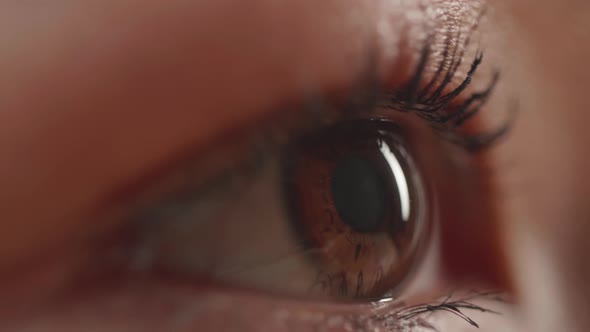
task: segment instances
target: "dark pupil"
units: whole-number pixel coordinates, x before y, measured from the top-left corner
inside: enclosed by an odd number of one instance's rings
[[[334,204],[343,222],[349,226],[354,230],[360,232],[374,232],[378,230],[385,214],[389,199],[386,182],[392,180],[384,178],[376,168],[369,160],[354,156],[343,158],[337,162],[331,180],[331,188]]]

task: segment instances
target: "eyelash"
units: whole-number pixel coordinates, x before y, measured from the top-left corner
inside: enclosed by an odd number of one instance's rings
[[[438,312],[442,312],[454,315],[475,328],[480,328],[478,322],[471,318],[467,311],[499,315],[503,313],[489,308],[492,304],[507,304],[508,300],[505,294],[495,291],[485,291],[483,292],[472,292],[457,296],[452,293],[446,297],[430,303],[415,305],[408,305],[390,302],[373,304],[375,313],[367,315],[343,315],[329,316],[313,322],[312,326],[318,330],[322,330],[326,321],[339,322],[340,325],[352,327],[354,331],[372,331],[384,329],[390,332],[412,331],[417,328],[423,331],[440,331],[437,327],[428,321],[428,316]],[[311,313],[305,312],[298,313],[304,317],[312,317]],[[485,302],[486,306],[476,304],[475,302]],[[285,324],[290,325],[287,320]]]
[[[470,152],[477,152],[485,149],[492,145],[509,131],[511,120],[507,121],[500,127],[492,131],[475,135],[467,135],[460,132],[460,128],[480,111],[495,88],[500,77],[500,72],[496,70],[491,81],[484,90],[473,93],[462,102],[455,105],[452,104],[470,84],[476,71],[483,60],[483,52],[478,52],[465,78],[459,86],[447,94],[441,94],[452,80],[457,69],[461,64],[461,60],[451,60],[451,65],[447,71],[441,84],[433,90],[434,83],[444,70],[443,68],[446,60],[442,60],[436,74],[423,89],[416,88],[422,78],[429,54],[428,45],[423,52],[418,69],[408,85],[397,92],[393,92],[388,96],[389,102],[381,106],[397,111],[414,113],[431,124],[432,128],[436,130],[442,137]],[[432,95],[427,94],[433,89]]]
[[[469,135],[461,132],[460,128],[480,112],[495,88],[500,78],[500,72],[497,68],[493,71],[492,78],[485,89],[474,92],[462,101],[457,102],[462,93],[469,87],[475,74],[483,60],[483,51],[478,50],[464,79],[457,87],[445,94],[443,94],[456,76],[457,70],[461,67],[465,53],[471,43],[471,36],[477,29],[480,21],[486,12],[485,6],[475,21],[463,43],[458,42],[461,38],[461,30],[454,35],[450,31],[446,36],[446,43],[433,77],[424,85],[425,72],[431,56],[431,45],[434,39],[434,35],[430,35],[425,41],[414,73],[410,80],[402,87],[388,92],[379,97],[385,102],[379,102],[374,104],[391,110],[415,114],[429,123],[433,129],[450,142],[461,147],[470,152],[479,152],[491,146],[508,133],[511,127],[517,107],[516,102],[511,106],[508,118],[501,126],[493,130],[473,135]],[[440,81],[439,86],[435,84]]]

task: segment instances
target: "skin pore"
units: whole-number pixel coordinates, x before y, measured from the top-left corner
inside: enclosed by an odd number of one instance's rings
[[[313,90],[346,89],[366,68],[369,47],[376,52],[378,75],[396,87],[411,74],[399,68],[413,68],[419,58],[420,43],[428,32],[428,10],[482,3],[474,1],[311,1],[218,1],[88,1],[76,4],[64,0],[36,6],[6,1],[0,5],[0,73],[0,222],[4,230],[0,235],[0,321],[16,325],[13,331],[61,326],[65,330],[109,330],[113,331],[184,330],[304,331],[331,322],[333,330],[345,330],[346,323],[370,324],[360,318],[367,308],[300,302],[239,291],[225,292],[173,282],[144,281],[149,294],[123,282],[115,289],[97,290],[85,307],[74,295],[47,305],[48,300],[72,293],[70,282],[96,258],[85,240],[110,228],[109,222],[97,217],[97,210],[109,215],[113,193],[175,159],[202,151],[228,132],[264,117],[284,101],[301,98]],[[590,181],[584,175],[590,160],[586,152],[588,114],[584,88],[590,83],[590,67],[584,65],[590,54],[586,25],[590,9],[583,1],[520,1],[490,2],[496,11],[488,34],[502,41],[486,48],[486,59],[502,68],[502,86],[487,108],[503,109],[510,94],[518,95],[519,114],[509,138],[489,152],[490,167],[496,176],[496,224],[504,253],[497,266],[505,266],[507,276],[500,277],[476,264],[463,272],[514,294],[517,314],[524,317],[515,324],[524,331],[586,331],[590,325],[585,313],[590,295],[586,284],[590,271],[584,253],[588,251],[589,213],[585,200],[590,194]],[[440,321],[442,331],[471,328],[451,317]],[[483,317],[487,330],[498,330],[507,322]],[[27,325],[8,318],[21,308],[29,315]],[[493,127],[494,114],[477,119],[485,127]],[[396,304],[378,310],[394,310]]]

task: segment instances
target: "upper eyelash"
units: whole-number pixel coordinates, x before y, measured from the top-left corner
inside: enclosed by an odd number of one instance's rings
[[[471,35],[477,29],[480,19],[485,13],[485,7],[469,30],[469,34],[464,38],[462,43],[454,42],[461,39],[461,32],[447,34],[445,46],[433,77],[421,88],[426,72],[426,68],[432,55],[431,46],[435,35],[431,35],[425,40],[413,75],[405,85],[394,90],[387,90],[378,76],[377,53],[374,47],[367,47],[367,65],[343,99],[330,97],[331,93],[324,93],[310,89],[303,100],[287,102],[282,105],[281,109],[304,110],[300,115],[285,119],[284,113],[292,114],[296,112],[278,112],[267,121],[257,124],[257,141],[266,146],[277,146],[342,119],[354,119],[370,117],[378,107],[402,112],[413,113],[431,124],[435,131],[446,140],[471,152],[477,152],[491,146],[508,133],[511,128],[517,104],[511,106],[510,117],[498,128],[491,131],[475,134],[466,134],[459,129],[480,111],[494,90],[500,78],[500,71],[495,69],[491,81],[484,90],[473,92],[468,98],[461,98],[462,94],[471,83],[474,75],[484,59],[482,50],[477,53],[466,76],[458,86],[449,92],[443,94],[455,78],[457,71],[463,62],[466,50],[471,41]],[[282,128],[286,134],[275,135],[273,130],[264,130],[268,127],[273,128]],[[343,91],[334,91],[336,96]]]
[[[360,93],[365,94],[365,101],[361,106],[371,109],[377,106],[397,111],[413,113],[430,123],[433,128],[444,138],[454,144],[462,147],[469,152],[476,152],[486,149],[503,137],[510,131],[518,106],[516,102],[510,105],[509,116],[500,127],[490,131],[473,135],[462,133],[459,129],[476,115],[483,107],[494,90],[500,78],[500,71],[495,68],[492,78],[485,89],[474,92],[468,97],[462,100],[458,99],[471,83],[474,75],[484,59],[482,50],[478,51],[464,79],[456,88],[445,94],[444,91],[449,87],[464,59],[465,52],[471,41],[471,35],[477,30],[480,21],[486,12],[485,6],[478,16],[462,43],[452,41],[461,40],[462,34],[460,29],[455,35],[450,32],[446,35],[446,43],[442,52],[442,57],[433,76],[428,83],[423,84],[426,68],[431,57],[431,44],[434,39],[434,35],[430,35],[425,41],[414,74],[405,85],[398,89],[380,92],[366,93],[373,88],[379,88],[373,76],[363,83],[372,82],[369,87],[365,87]],[[359,107],[354,103],[352,107]]]
[[[483,60],[483,52],[478,52],[465,78],[456,88],[446,94],[441,94],[452,80],[462,60],[463,50],[458,59],[450,58],[451,64],[440,85],[433,90],[432,94],[428,94],[433,88],[441,73],[445,71],[444,66],[445,60],[441,60],[439,68],[428,84],[422,90],[418,87],[423,78],[425,69],[430,53],[429,42],[423,50],[416,73],[407,85],[399,90],[390,92],[387,103],[380,106],[403,112],[411,112],[431,123],[433,128],[449,141],[471,152],[478,152],[492,145],[509,132],[517,109],[517,104],[511,105],[509,116],[502,125],[494,130],[473,135],[462,134],[458,129],[477,114],[485,104],[499,81],[500,75],[499,70],[495,70],[487,87],[483,90],[474,92],[460,103],[454,105],[453,102],[457,100],[463,91],[471,84],[473,77]],[[456,57],[454,51],[452,57]]]
[[[485,14],[487,7],[483,7],[474,23],[470,28],[466,37],[463,43],[455,42],[451,42],[461,40],[462,32],[460,28],[454,36],[450,30],[446,36],[446,41],[438,67],[435,73],[429,82],[421,90],[420,87],[431,52],[430,46],[434,40],[435,36],[431,34],[426,40],[414,75],[407,85],[397,93],[393,92],[390,98],[390,102],[400,107],[400,110],[411,111],[416,111],[424,114],[435,113],[443,109],[447,106],[466,89],[471,82],[473,75],[481,63],[484,54],[479,50],[466,77],[459,86],[447,94],[442,95],[446,88],[451,82],[455,76],[457,70],[461,65],[465,56],[465,52],[471,41],[471,37],[478,27],[481,19]],[[444,78],[437,88],[435,85],[439,80],[442,74]],[[433,89],[432,95],[427,94]]]

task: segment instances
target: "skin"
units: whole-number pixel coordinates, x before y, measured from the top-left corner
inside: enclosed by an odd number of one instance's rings
[[[388,1],[290,1],[281,6],[266,0],[250,1],[227,0],[194,2],[160,1],[88,1],[81,5],[59,0],[40,7],[5,1],[0,6],[0,109],[0,223],[4,230],[0,235],[0,321],[19,330],[58,328],[65,330],[195,330],[304,331],[332,320],[332,330],[343,330],[353,322],[345,318],[368,311],[363,307],[293,301],[242,290],[223,290],[179,281],[143,280],[139,286],[122,282],[118,285],[98,286],[92,278],[81,286],[92,291],[83,297],[73,290],[74,281],[96,261],[96,252],[88,248],[112,227],[107,216],[117,214],[116,195],[141,179],[188,154],[199,155],[228,132],[264,117],[285,100],[299,99],[312,87],[319,90],[347,87],[366,66],[367,45],[376,45],[379,74],[395,85],[407,78],[404,73],[389,77],[394,70],[417,62],[417,54],[402,50],[416,48],[424,30],[409,31],[405,45],[400,36],[417,4],[410,1],[399,7]],[[590,164],[585,145],[589,140],[586,88],[590,83],[590,67],[584,65],[590,54],[587,32],[590,5],[574,0],[556,2],[519,0],[492,3],[498,14],[489,33],[503,40],[489,53],[506,71],[497,100],[512,94],[518,95],[519,113],[509,138],[488,153],[488,161],[494,175],[494,228],[498,234],[497,248],[444,246],[450,239],[443,237],[444,254],[459,257],[473,251],[492,258],[497,269],[489,269],[488,260],[448,272],[449,283],[458,283],[468,276],[482,284],[492,285],[513,294],[515,322],[491,319],[486,327],[492,331],[507,325],[526,331],[588,331],[590,319],[585,312],[590,298],[588,252],[590,180],[584,175]],[[440,325],[454,330],[465,327],[450,318],[440,318]],[[412,301],[432,300],[437,294],[434,290]],[[501,101],[490,101],[489,108],[502,108]],[[428,6],[445,6],[450,4],[426,2]],[[492,117],[479,119],[480,123],[494,122]],[[393,310],[397,303],[378,310]]]

